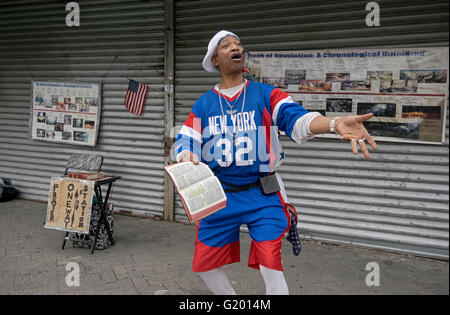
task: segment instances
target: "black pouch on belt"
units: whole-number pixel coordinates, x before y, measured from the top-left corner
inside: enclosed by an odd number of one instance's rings
[[[270,175],[259,178],[263,193],[266,195],[274,193],[280,191],[280,187],[275,173]]]

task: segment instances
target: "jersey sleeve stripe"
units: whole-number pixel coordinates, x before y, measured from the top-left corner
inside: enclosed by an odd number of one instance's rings
[[[266,108],[265,107],[263,114],[263,124],[264,132],[266,147],[269,157],[270,165],[270,170],[273,171],[274,169],[276,158],[273,147],[274,143],[272,140],[272,120],[271,116]]]
[[[281,100],[285,99],[290,96],[286,92],[282,91],[277,88],[275,88],[271,91],[270,98],[271,114],[273,115],[274,110],[276,106]]]
[[[186,136],[200,142],[202,142],[202,138],[201,133],[196,130],[193,128],[186,125],[183,125],[181,129],[180,130],[179,134]]]
[[[294,103],[294,102],[291,96],[288,95],[286,98],[282,99],[276,103],[276,104],[273,109],[272,114],[272,118],[275,125],[276,125],[277,118],[278,114],[279,111],[281,106],[286,103]]]
[[[184,124],[184,126],[191,128],[200,134],[202,133],[202,131],[201,122],[199,118],[197,118],[195,114],[191,111],[190,115],[189,115]]]

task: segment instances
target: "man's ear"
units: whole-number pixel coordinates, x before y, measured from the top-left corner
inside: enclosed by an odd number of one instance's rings
[[[212,55],[214,56],[211,56],[211,60],[214,66],[217,67],[217,64],[216,55]]]
[[[219,69],[217,59],[216,57],[218,56],[214,55],[211,57],[211,60],[214,66],[218,71]]]

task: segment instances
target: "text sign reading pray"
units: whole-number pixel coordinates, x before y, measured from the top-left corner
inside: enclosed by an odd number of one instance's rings
[[[45,227],[69,232],[74,232],[88,234],[90,221],[94,182],[85,180],[56,177],[52,177],[50,185],[50,190]]]

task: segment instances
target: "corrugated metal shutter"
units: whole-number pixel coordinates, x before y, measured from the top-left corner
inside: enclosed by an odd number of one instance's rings
[[[110,1],[78,1],[80,8],[80,27],[68,27],[65,23],[65,1],[1,1],[0,6],[0,171],[1,177],[10,177],[20,190],[23,198],[47,200],[50,177],[63,174],[66,160],[72,152],[100,153],[104,156],[103,172],[123,176],[115,185],[113,192],[114,208],[160,216],[163,212],[164,192],[163,166],[164,162],[163,142],[164,125],[164,1]],[[98,142],[95,148],[30,141],[28,134],[32,79],[95,82],[102,82],[102,111]],[[143,116],[134,116],[125,110],[124,98],[128,85],[129,78],[148,84],[150,88]]]
[[[448,127],[446,146],[409,144],[381,142],[379,151],[373,154],[370,162],[350,153],[349,145],[338,140],[318,138],[299,147],[284,137],[283,146],[287,158],[280,172],[285,183],[289,199],[300,211],[300,229],[303,236],[319,240],[357,244],[362,246],[448,259],[449,220],[448,191]],[[209,74],[202,70],[201,63],[209,40],[214,33],[223,28],[237,33],[247,50],[297,50],[331,48],[351,48],[448,46],[448,36],[449,6],[447,1],[402,1],[398,0],[378,1],[381,11],[381,27],[370,28],[365,25],[366,1],[251,1],[177,1],[175,8],[176,81],[175,98],[175,120],[177,125],[182,124],[195,101],[219,81],[218,74]],[[176,200],[176,220],[186,221],[182,204]]]

